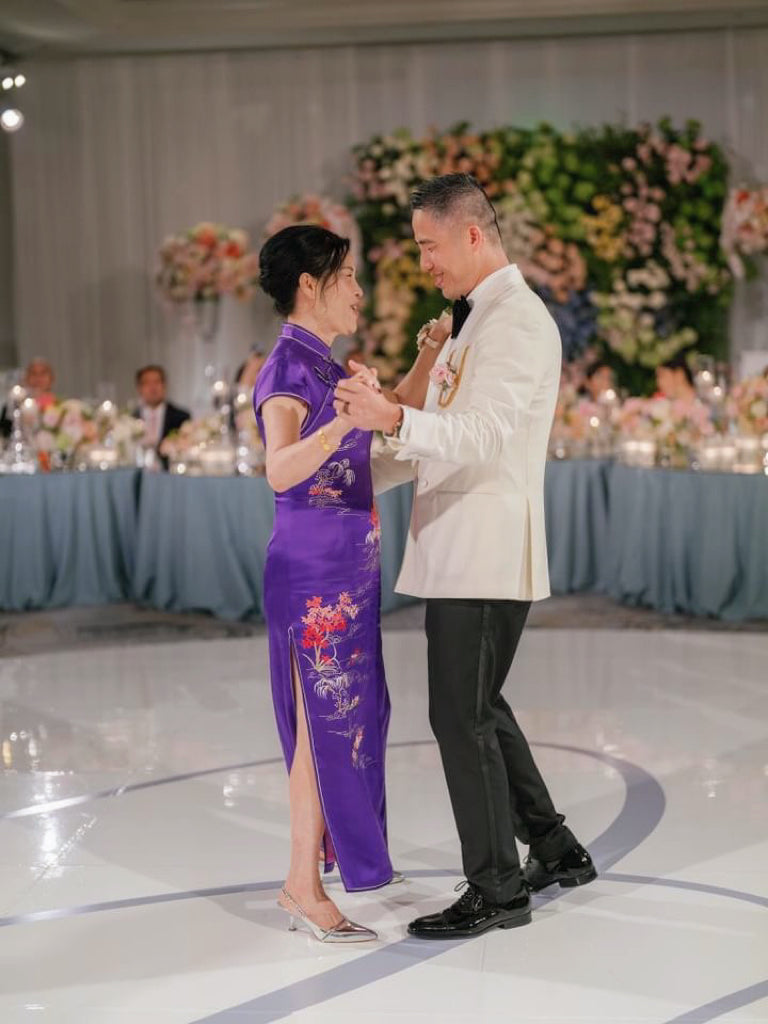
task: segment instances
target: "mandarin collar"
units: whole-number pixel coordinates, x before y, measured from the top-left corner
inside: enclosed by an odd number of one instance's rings
[[[296,324],[286,322],[282,325],[280,337],[290,339],[300,343],[328,361],[333,363],[333,359],[330,347],[320,338],[312,332]]]

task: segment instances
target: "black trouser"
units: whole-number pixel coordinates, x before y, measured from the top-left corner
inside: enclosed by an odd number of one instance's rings
[[[499,903],[507,902],[520,890],[521,878],[515,835],[542,860],[556,859],[577,842],[558,815],[523,734],[501,692],[514,657],[531,603],[509,600],[428,599],[426,611],[426,631],[428,642],[429,700],[430,723],[438,742],[461,844],[464,871],[468,880],[477,886],[489,900]]]

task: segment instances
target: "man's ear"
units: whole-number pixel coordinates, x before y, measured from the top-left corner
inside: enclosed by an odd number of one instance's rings
[[[483,234],[479,226],[473,224],[469,226],[468,230],[470,243],[473,249],[477,249],[483,242]]]

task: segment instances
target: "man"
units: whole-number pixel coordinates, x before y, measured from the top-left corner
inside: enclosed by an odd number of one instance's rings
[[[37,401],[39,409],[43,411],[51,405],[55,403],[56,399],[53,393],[54,373],[52,366],[48,361],[40,357],[35,357],[26,368],[23,384],[29,395]],[[0,413],[0,435],[7,437],[11,434],[12,424],[5,405]]]
[[[178,429],[191,416],[188,411],[167,401],[167,381],[165,371],[162,366],[152,364],[139,369],[136,374],[136,383],[139,401],[135,414],[145,422],[145,446],[157,449],[164,438],[171,432]],[[167,460],[163,460],[163,465],[167,465]]]
[[[606,364],[597,362],[587,368],[581,393],[595,403],[599,402],[607,392],[615,391],[615,381],[613,369]]]
[[[692,402],[697,399],[692,372],[685,356],[680,353],[655,369],[658,397],[664,397],[674,401],[678,400]]]
[[[412,195],[413,229],[423,266],[446,298],[455,300],[453,334],[440,353],[423,410],[404,408],[360,379],[342,381],[336,390],[337,409],[348,413],[360,429],[382,429],[392,454],[374,469],[382,489],[403,479],[402,465],[415,464],[416,484],[409,536],[397,590],[426,598],[430,722],[438,741],[460,839],[467,886],[461,898],[444,911],[410,923],[409,934],[430,939],[461,937],[526,924],[531,920],[529,888],[536,891],[556,882],[569,888],[595,879],[595,865],[556,811],[521,730],[501,693],[532,602],[549,596],[544,520],[543,489],[546,450],[558,391],[561,345],[555,322],[503,251],[493,208],[475,179],[456,173],[424,182]],[[531,847],[522,873],[514,836]]]

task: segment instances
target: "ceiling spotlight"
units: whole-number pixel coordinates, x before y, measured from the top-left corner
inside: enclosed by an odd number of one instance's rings
[[[11,76],[7,76],[2,79],[2,88],[7,91],[14,87],[14,78]]]
[[[0,115],[0,127],[7,132],[14,132],[20,129],[24,123],[24,115],[17,109],[10,108],[3,111]]]
[[[26,77],[22,74],[17,74],[14,79],[14,83],[17,88],[21,88],[26,82]]]

